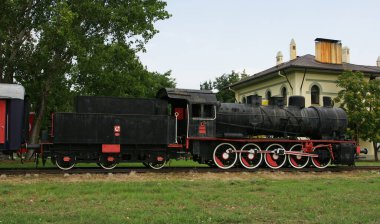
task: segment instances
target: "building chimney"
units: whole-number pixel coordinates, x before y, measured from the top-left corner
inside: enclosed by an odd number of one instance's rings
[[[377,59],[377,66],[380,67],[380,55]]]
[[[297,55],[296,50],[296,44],[293,38],[292,39],[290,43],[290,60],[296,59]]]
[[[342,45],[340,40],[336,40],[320,38],[316,38],[315,41],[315,58],[318,62],[334,64],[342,64]]]
[[[283,55],[281,51],[278,51],[277,55],[276,56],[276,65],[278,65],[283,63]]]
[[[342,48],[342,62],[345,63],[350,63],[350,49],[346,46]]]

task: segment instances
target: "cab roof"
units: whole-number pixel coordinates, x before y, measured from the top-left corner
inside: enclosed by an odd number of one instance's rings
[[[208,90],[203,90],[183,89],[168,88],[164,88],[160,90],[159,90],[156,96],[157,98],[166,99],[182,99],[187,101],[190,103],[200,103],[217,104],[218,102],[216,98],[216,96],[212,91]]]

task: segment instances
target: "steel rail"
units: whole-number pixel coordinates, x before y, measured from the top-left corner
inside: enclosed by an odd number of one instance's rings
[[[286,172],[303,173],[312,172],[316,173],[333,172],[361,171],[380,171],[380,166],[333,166],[322,169],[314,168],[305,168],[301,169],[287,168],[274,169],[266,168],[257,168],[252,170],[243,168],[233,168],[225,170],[217,168],[201,167],[193,168],[195,167],[165,167],[161,169],[157,170],[146,168],[117,168],[110,170],[104,170],[106,169],[87,167],[89,168],[74,168],[70,170],[64,171],[60,170],[56,168],[48,168],[26,169],[22,168],[4,169],[0,169],[0,176],[13,175],[23,175],[46,174],[110,174],[108,173],[117,174],[142,173],[209,173],[225,173],[248,172],[253,172],[251,173],[260,172]]]

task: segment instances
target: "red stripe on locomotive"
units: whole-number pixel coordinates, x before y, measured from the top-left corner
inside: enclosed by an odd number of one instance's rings
[[[120,145],[118,144],[102,144],[102,153],[120,153]]]

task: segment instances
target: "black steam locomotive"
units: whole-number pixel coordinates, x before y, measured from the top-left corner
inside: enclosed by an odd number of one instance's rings
[[[75,104],[75,113],[56,113],[52,115],[49,140],[38,145],[39,156],[45,161],[49,156],[59,168],[65,170],[70,169],[80,162],[95,162],[105,169],[113,169],[120,162],[141,162],[154,169],[162,168],[168,160],[190,155],[195,161],[224,169],[240,164],[247,169],[253,169],[261,165],[276,169],[288,165],[298,169],[311,165],[320,168],[326,168],[330,163],[352,165],[356,156],[361,152],[355,141],[345,140],[347,121],[346,113],[341,108],[333,108],[330,100],[326,98],[323,107],[305,107],[305,99],[300,96],[289,96],[289,105],[285,107],[282,98],[271,98],[268,106],[261,106],[261,98],[257,96],[251,97],[249,104],[221,103],[217,101],[215,94],[209,91],[174,89],[160,89],[155,99],[140,99],[88,96],[77,96]],[[18,130],[11,132],[0,129],[0,150],[11,152],[25,145],[22,137],[25,124],[24,107],[12,109],[14,98],[9,94],[0,91],[0,125],[2,120],[6,127],[12,127],[12,123],[18,123]],[[3,118],[8,116],[15,120],[5,122]],[[3,111],[1,104],[5,105]]]

